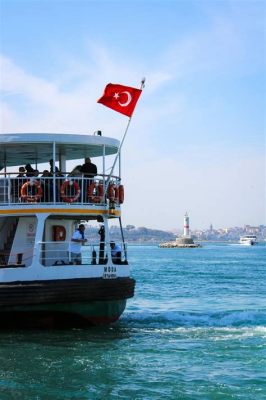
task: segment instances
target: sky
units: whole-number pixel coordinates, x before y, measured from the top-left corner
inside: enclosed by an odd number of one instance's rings
[[[0,133],[29,132],[93,134],[96,130],[101,130],[103,135],[121,140],[128,122],[127,117],[97,103],[107,83],[115,83],[139,88],[142,78],[146,77],[146,84],[134,112],[122,150],[122,178],[125,188],[125,201],[122,211],[123,224],[166,230],[182,229],[184,213],[189,213],[191,229],[206,229],[212,224],[214,229],[237,226],[266,224],[266,80],[265,76],[266,58],[266,3],[262,0],[196,0],[134,0],[94,0],[0,0]]]

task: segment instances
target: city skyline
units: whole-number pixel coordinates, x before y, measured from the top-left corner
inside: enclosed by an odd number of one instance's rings
[[[189,231],[193,232],[198,231],[205,231],[203,232],[210,231],[222,231],[238,229],[241,230],[254,230],[262,228],[266,230],[266,225],[262,224],[261,224],[254,226],[249,224],[245,224],[242,226],[213,226],[211,223],[207,228],[197,227],[190,227]],[[181,233],[183,232],[183,228],[182,223],[178,227],[171,229],[165,229],[165,230],[166,232]],[[125,225],[125,227],[130,227],[138,229],[141,228],[154,229],[148,226],[138,226],[134,224],[127,224],[129,225]]]
[[[178,229],[187,210],[193,229],[206,229],[211,223],[215,226],[243,226],[247,224],[256,226],[266,224],[265,165],[265,3],[258,0],[252,2],[240,1],[130,1],[125,3],[118,1],[100,2],[62,1],[2,0],[0,9],[1,27],[1,82],[1,119],[0,134],[16,132],[48,132],[91,134],[100,129],[103,135],[122,139],[128,118],[96,103],[108,82],[140,87],[142,77],[146,77],[146,85],[136,107],[122,151],[122,179],[125,186],[125,203],[122,210],[123,223],[167,230]]]

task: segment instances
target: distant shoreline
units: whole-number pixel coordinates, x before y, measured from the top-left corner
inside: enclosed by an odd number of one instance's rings
[[[210,243],[219,244],[231,244],[240,245],[239,242],[240,241],[234,240],[235,241],[223,240],[205,240],[199,241],[201,240],[196,240],[196,243],[203,244],[212,244]],[[163,242],[159,241],[157,242],[149,241],[126,241],[127,245],[130,246],[134,246],[132,245],[139,246],[158,246]],[[258,245],[266,245],[266,241],[260,241],[259,240]]]

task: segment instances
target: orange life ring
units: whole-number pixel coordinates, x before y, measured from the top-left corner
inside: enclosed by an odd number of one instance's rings
[[[118,191],[119,197],[119,204],[122,204],[124,201],[124,187],[123,185],[119,185]]]
[[[93,182],[89,185],[88,190],[88,198],[90,202],[95,203],[100,203],[103,199],[104,195],[104,191],[102,183],[97,185]],[[94,194],[94,191],[95,189],[97,194]]]
[[[80,195],[80,188],[77,182],[69,180],[66,180],[61,186],[60,191],[60,195],[63,201],[68,203],[72,203],[76,201],[79,197]],[[65,189],[72,186],[75,190],[75,195],[73,196],[67,196],[65,192]]]
[[[110,184],[108,188],[108,200],[109,198],[110,202],[113,202],[118,203],[119,201],[119,188],[118,186],[114,184]]]
[[[21,190],[21,198],[26,200],[28,202],[36,202],[41,199],[42,195],[43,195],[43,191],[39,182],[36,180],[33,181],[29,180],[22,185]],[[37,188],[37,193],[34,195],[29,195],[28,193],[28,189],[26,189],[30,186],[35,186],[36,190]]]

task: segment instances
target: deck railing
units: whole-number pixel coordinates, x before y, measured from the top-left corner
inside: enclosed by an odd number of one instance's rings
[[[47,267],[51,266],[55,266],[72,265],[73,261],[71,260],[71,256],[69,252],[69,242],[61,242],[48,241],[44,242],[39,242],[38,245],[39,246],[40,262],[43,265]],[[108,246],[108,243],[100,242],[95,243],[90,243],[82,245],[81,256],[81,265],[102,265],[107,264],[108,258],[107,250]],[[117,264],[126,264],[127,244],[120,244],[121,252],[121,256],[117,259],[113,259],[113,262]]]
[[[40,264],[46,267],[56,266],[73,265],[69,251],[69,242],[65,241],[59,242],[51,241],[37,242],[37,254],[39,254],[39,258]],[[81,260],[80,265],[105,265],[108,261],[108,243],[100,242],[95,243],[83,244],[81,252]],[[33,255],[33,249],[26,249],[25,251],[18,254],[14,254],[9,251],[7,252],[0,251],[0,268],[26,267],[32,265]],[[121,255],[117,258],[113,258],[113,264],[127,264],[127,243],[120,243]]]
[[[10,173],[6,174],[0,173],[0,205],[5,206],[21,204],[25,205],[30,204],[71,204],[75,203],[84,204],[106,204],[109,202],[121,203],[121,195],[119,198],[120,178],[112,176],[107,189],[106,187],[109,176],[105,175],[97,175],[97,177],[91,178],[80,176],[71,176],[67,173],[57,176],[18,177],[16,173]]]

